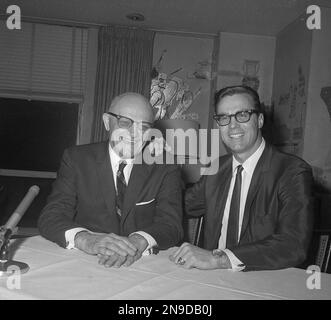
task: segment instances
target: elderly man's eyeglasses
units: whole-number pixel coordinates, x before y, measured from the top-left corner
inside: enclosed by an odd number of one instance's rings
[[[237,122],[242,123],[248,122],[250,119],[252,114],[256,113],[257,114],[260,112],[256,110],[243,110],[245,111],[240,111],[233,114],[228,115],[224,114],[214,115],[213,118],[217,123],[220,126],[224,126],[228,125],[231,121],[231,117],[233,117],[235,118]]]
[[[143,121],[138,122],[133,120],[130,118],[116,114],[111,112],[107,112],[107,114],[117,118],[117,122],[119,127],[121,128],[128,129],[132,127],[133,123],[138,123],[136,124],[141,125],[143,131],[146,131],[152,128],[153,126],[153,124],[149,122]]]

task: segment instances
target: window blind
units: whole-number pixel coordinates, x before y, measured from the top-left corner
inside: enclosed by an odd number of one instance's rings
[[[0,95],[4,97],[24,97],[29,99],[44,98],[58,100],[78,102],[82,101],[85,85],[87,52],[88,30],[84,28],[53,25],[23,22],[21,30],[11,30],[7,29],[5,24],[0,24]]]

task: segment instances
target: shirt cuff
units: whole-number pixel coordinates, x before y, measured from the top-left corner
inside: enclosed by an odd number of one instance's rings
[[[75,242],[74,242],[76,234],[79,232],[84,231],[90,231],[84,228],[79,228],[79,227],[77,228],[70,229],[66,231],[65,231],[66,249],[74,249],[75,247]]]
[[[232,251],[228,249],[224,249],[223,252],[226,254],[230,261],[232,270],[235,271],[243,271],[241,270],[245,269],[245,265],[234,255]]]
[[[149,234],[143,231],[138,231],[131,234],[138,234],[145,238],[146,242],[147,240],[148,245],[142,254],[144,256],[150,255],[151,254],[151,250],[150,249],[158,245],[157,244],[157,243],[153,237]]]

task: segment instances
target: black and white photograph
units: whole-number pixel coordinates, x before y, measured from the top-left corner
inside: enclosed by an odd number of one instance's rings
[[[187,316],[212,318],[222,314],[214,302],[225,300],[331,300],[331,0],[1,0],[0,7],[0,300],[113,300],[112,315],[136,318]]]

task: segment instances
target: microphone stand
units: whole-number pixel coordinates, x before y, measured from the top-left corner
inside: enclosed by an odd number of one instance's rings
[[[3,276],[9,276],[15,273],[19,270],[20,274],[25,273],[29,270],[29,268],[28,264],[21,262],[9,259],[9,250],[10,238],[12,234],[12,230],[10,228],[6,228],[2,225],[0,228],[0,277]]]
[[[31,187],[30,186],[29,190],[14,212],[10,217],[5,225],[0,227],[0,276],[4,275],[6,276],[11,275],[18,271],[20,274],[29,271],[29,266],[25,263],[12,260],[9,259],[9,245],[11,236],[16,226],[29,206],[33,200],[38,194],[41,188],[35,185]]]

